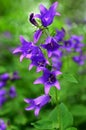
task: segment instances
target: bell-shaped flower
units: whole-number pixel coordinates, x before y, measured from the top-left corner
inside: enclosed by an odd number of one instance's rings
[[[34,99],[24,99],[25,102],[29,104],[29,105],[25,110],[29,111],[30,110],[34,110],[35,117],[36,116],[38,116],[40,109],[50,101],[50,96],[48,95],[44,95],[40,96]]]
[[[33,46],[32,47],[32,42],[29,42],[24,39],[23,36],[20,36],[20,38],[21,46],[17,47],[13,52],[13,54],[21,53],[19,54],[21,54],[20,59],[21,62],[23,59],[23,58],[27,58],[27,56],[31,53]]]
[[[44,5],[41,4],[39,8],[40,10],[40,14],[36,14],[35,17],[40,19],[42,23],[43,26],[46,27],[50,25],[50,23],[51,25],[54,19],[54,17],[58,15],[59,17],[60,13],[59,14],[56,10],[58,3],[59,2],[54,2],[50,7],[48,10],[45,6],[44,8]]]
[[[58,89],[60,89],[60,85],[57,79],[56,78],[57,75],[62,74],[60,71],[49,71],[48,69],[44,69],[43,72],[43,76],[40,77],[36,80],[35,80],[34,84],[44,84],[45,94],[48,94],[51,87],[54,86]]]
[[[58,50],[61,45],[58,44],[56,40],[52,37],[47,37],[45,44],[41,44],[41,47],[47,50],[48,56],[49,57],[51,57],[54,52],[58,54]]]
[[[0,121],[0,130],[6,130],[6,126],[7,127],[5,123],[1,118]]]

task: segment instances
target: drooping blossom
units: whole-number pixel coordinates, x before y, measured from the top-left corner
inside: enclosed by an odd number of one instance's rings
[[[23,59],[24,58],[28,58],[26,57],[30,54],[28,53],[31,53],[33,46],[32,47],[32,42],[29,42],[24,39],[23,36],[20,36],[20,38],[21,46],[17,47],[13,52],[13,54],[21,53],[19,54],[21,54],[20,59],[21,62]]]
[[[29,20],[33,25],[38,26],[38,24],[34,17],[34,13],[31,13],[29,19]]]
[[[86,60],[86,56],[81,52],[80,51],[79,55],[75,56],[73,56],[74,63],[75,62],[80,65],[83,65],[84,64]]]
[[[2,107],[2,105],[6,102],[7,98],[6,97],[7,91],[4,89],[0,89],[0,107]]]
[[[41,29],[37,29],[39,30],[35,30],[37,31],[35,32],[33,37],[34,41],[34,43],[37,43],[42,34],[42,30]]]
[[[40,96],[34,99],[24,99],[25,102],[29,104],[29,105],[25,110],[29,111],[30,110],[34,110],[35,117],[36,116],[38,116],[40,109],[50,101],[50,96],[48,95],[44,95]]]
[[[13,86],[11,86],[9,90],[9,93],[8,93],[11,98],[13,98],[17,96],[15,87]]]
[[[57,42],[63,42],[63,40],[65,36],[65,31],[63,27],[61,30],[56,29],[56,35],[53,37],[55,38]]]
[[[60,46],[57,42],[53,37],[47,37],[45,44],[41,44],[41,47],[47,50],[48,56],[49,57],[51,57],[54,52],[58,54],[58,50],[60,47]]]
[[[50,7],[48,10],[45,6],[44,8],[44,5],[41,4],[39,7],[40,11],[40,14],[36,14],[35,17],[40,19],[43,26],[46,27],[50,25],[50,23],[51,25],[53,21],[55,16],[59,16],[61,14],[56,11],[56,10],[58,3],[59,2],[54,2]]]
[[[72,35],[70,39],[71,41],[75,52],[80,52],[84,46],[83,42],[82,44],[83,37],[82,36]]]
[[[7,127],[5,123],[1,118],[0,120],[0,130],[6,130]]]
[[[5,81],[7,81],[9,78],[9,74],[7,73],[2,73],[4,74],[0,74],[0,80]]]
[[[60,89],[60,85],[57,79],[56,78],[57,75],[62,74],[60,71],[49,71],[48,69],[44,69],[43,72],[43,76],[42,76],[35,80],[34,84],[44,84],[45,94],[48,94],[51,87],[54,86],[58,89]]]
[[[31,64],[29,66],[29,70],[31,70],[33,66],[36,66],[37,68],[37,72],[41,71],[42,69],[46,67],[47,64],[49,64],[48,60],[45,59],[44,55],[39,55],[37,56],[32,56],[31,59]]]

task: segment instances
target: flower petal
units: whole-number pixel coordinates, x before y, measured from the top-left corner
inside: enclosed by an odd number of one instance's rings
[[[40,109],[40,107],[36,107],[35,111],[34,112],[35,116],[38,116]]]
[[[45,94],[48,94],[51,86],[46,84],[44,87]]]
[[[42,4],[39,6],[40,12],[42,15],[46,13],[47,11],[47,10]]]
[[[34,36],[34,43],[37,43],[39,39],[42,34],[42,30],[40,29],[35,32],[33,38]]]
[[[42,77],[40,77],[34,81],[34,84],[42,84],[43,82]]]
[[[59,90],[60,90],[60,85],[58,81],[55,83],[55,87]]]

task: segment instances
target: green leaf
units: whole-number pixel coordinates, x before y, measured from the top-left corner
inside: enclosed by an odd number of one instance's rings
[[[60,126],[59,126],[61,130],[64,130],[68,127],[73,125],[73,118],[71,114],[68,110],[66,106],[62,103],[59,105],[58,113],[59,115],[58,121]]]
[[[77,130],[77,128],[71,127],[69,128],[65,129],[67,130]]]
[[[72,107],[71,111],[74,116],[86,116],[86,106],[85,106],[81,104],[80,105],[76,105]]]
[[[76,79],[73,74],[69,73],[65,73],[64,72],[63,77],[66,81],[74,83],[78,83],[78,81]]]

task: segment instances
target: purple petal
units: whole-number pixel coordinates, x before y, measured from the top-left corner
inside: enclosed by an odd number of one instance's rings
[[[20,47],[16,48],[13,52],[13,54],[17,53],[22,52]]]
[[[54,72],[57,77],[59,75],[63,73],[59,71],[56,71]]]
[[[34,112],[35,116],[38,116],[39,115],[40,107],[36,107],[35,111]]]
[[[20,57],[20,61],[21,63],[24,57],[23,53]]]
[[[55,87],[59,90],[60,90],[60,85],[58,81],[55,83]]]
[[[31,70],[32,69],[34,65],[31,63],[29,66],[29,70]]]
[[[59,2],[54,2],[49,9],[52,10],[54,10],[55,11],[57,7],[58,3]]]
[[[45,14],[47,11],[47,10],[42,4],[39,6],[40,12],[41,14]]]
[[[50,85],[46,85],[44,86],[45,92],[45,94],[48,94],[51,86]]]
[[[34,84],[42,84],[43,82],[43,81],[42,77],[39,78],[34,81]]]
[[[40,29],[38,30],[34,33],[34,43],[37,43],[39,39],[42,34],[42,30]]]
[[[30,106],[25,108],[25,110],[29,111],[27,110],[33,110],[34,108],[34,106],[32,105]]]

